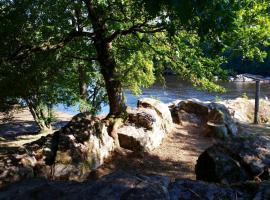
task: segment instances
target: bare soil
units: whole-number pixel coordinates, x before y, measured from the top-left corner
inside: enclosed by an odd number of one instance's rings
[[[211,138],[207,137],[202,134],[202,129],[196,126],[190,125],[183,126],[175,124],[173,132],[166,137],[163,141],[162,145],[156,149],[149,153],[140,154],[136,154],[130,151],[126,150],[117,153],[101,167],[91,174],[91,178],[98,178],[115,170],[120,169],[127,171],[142,173],[147,174],[153,174],[167,176],[173,180],[177,178],[186,178],[196,180],[195,171],[195,167],[197,159],[202,152],[207,148],[211,146],[215,141]]]

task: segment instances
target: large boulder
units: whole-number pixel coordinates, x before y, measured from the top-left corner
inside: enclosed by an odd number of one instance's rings
[[[108,158],[116,147],[113,138],[109,136],[106,125],[98,118],[92,117],[87,114],[83,113],[76,116],[60,131],[59,136],[59,142],[54,163],[53,176],[55,179],[74,180],[84,180],[88,175],[91,170],[96,168],[104,163],[104,159]]]
[[[156,100],[152,99],[143,99],[138,101],[138,108],[134,110],[130,109],[128,111],[128,119],[123,126],[118,129],[118,135],[120,146],[124,148],[139,152],[144,151],[150,151],[158,147],[161,143],[166,134],[170,132],[172,128],[172,120],[170,112],[168,106]]]
[[[238,131],[237,125],[231,116],[231,114],[227,108],[224,105],[216,103],[204,103],[197,100],[187,100],[185,101],[181,101],[177,103],[170,106],[170,110],[174,119],[173,119],[175,123],[179,123],[183,125],[190,124],[202,127],[203,132],[207,135],[218,138],[227,138],[230,136],[236,136]]]
[[[248,180],[270,180],[270,140],[268,137],[260,136],[247,136],[245,137],[236,137],[231,140],[218,144],[216,144],[211,147],[207,149],[199,156],[196,167],[196,173],[197,179],[206,181],[222,183],[230,184]]]
[[[31,177],[40,177],[57,179],[62,180],[75,180],[80,181],[85,180],[92,169],[94,169],[103,164],[104,160],[109,156],[116,146],[113,138],[109,136],[106,125],[98,118],[92,117],[86,113],[75,115],[65,127],[54,133],[31,143],[26,144],[20,148],[14,153],[2,158],[0,166],[0,187],[11,182],[22,180]]]
[[[162,120],[162,125],[164,130],[168,133],[172,130],[172,118],[171,113],[169,109],[168,105],[167,105],[160,101],[155,99],[149,98],[142,98],[144,99],[139,99],[137,103],[137,107],[140,108],[145,108],[155,110],[156,112]]]
[[[236,136],[238,131],[237,125],[236,124],[229,111],[224,105],[216,103],[211,103],[207,106],[209,107],[208,122],[212,122],[217,124],[221,124],[225,126],[227,128],[228,134],[232,136]]]

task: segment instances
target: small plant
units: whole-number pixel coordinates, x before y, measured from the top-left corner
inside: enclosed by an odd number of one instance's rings
[[[223,101],[222,100],[222,98],[221,97],[217,95],[215,98],[215,102]]]
[[[242,96],[242,98],[248,100],[249,98],[247,94],[248,93],[243,93]]]
[[[151,96],[148,97],[154,99],[156,99],[154,100],[160,101],[160,98],[156,96],[151,95]]]

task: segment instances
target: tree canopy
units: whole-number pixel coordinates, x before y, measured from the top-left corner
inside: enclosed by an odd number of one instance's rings
[[[190,81],[196,86],[206,89],[222,91],[223,89],[214,82],[216,76],[225,78],[226,72],[219,67],[226,61],[226,55],[240,54],[243,58],[256,59],[262,60],[266,55],[262,47],[269,45],[270,20],[269,16],[270,2],[266,0],[199,0],[96,0],[50,1],[11,0],[9,1],[0,1],[1,15],[0,47],[1,61],[1,73],[0,82],[7,80],[15,82],[11,77],[23,70],[26,78],[25,82],[37,80],[33,85],[39,85],[43,88],[41,94],[46,96],[46,102],[54,99],[53,103],[59,102],[62,97],[66,96],[65,100],[75,97],[72,93],[74,89],[72,81],[76,81],[74,67],[78,69],[77,73],[81,88],[84,92],[79,93],[79,98],[86,99],[85,94],[86,88],[92,88],[90,96],[96,96],[94,88],[105,88],[110,108],[109,116],[121,116],[125,111],[126,106],[122,89],[130,89],[136,94],[140,92],[140,88],[150,86],[162,73],[164,66],[168,66],[180,76]],[[14,91],[23,91],[24,84],[20,84],[19,89],[13,89],[17,84],[8,83],[9,87]],[[102,91],[99,99],[105,98]],[[28,93],[30,88],[25,87]]]

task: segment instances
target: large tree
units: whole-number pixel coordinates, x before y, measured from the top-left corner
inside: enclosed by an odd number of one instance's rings
[[[99,0],[25,1],[1,1],[1,8],[4,9],[21,6],[25,17],[30,22],[27,27],[22,27],[23,33],[11,33],[20,35],[12,42],[12,52],[1,60],[7,64],[11,60],[23,60],[27,57],[38,52],[53,51],[63,55],[62,49],[68,48],[73,54],[67,56],[97,64],[97,68],[104,80],[110,107],[109,116],[120,116],[125,112],[126,106],[123,93],[123,88],[128,88],[138,93],[141,86],[147,87],[155,81],[155,75],[159,75],[165,63],[180,75],[196,85],[208,89],[222,90],[214,82],[215,76],[223,73],[219,66],[225,61],[223,55],[227,52],[240,52],[244,55],[251,58],[255,56],[264,57],[259,48],[267,44],[269,29],[269,1],[257,0],[245,0],[241,1],[233,0],[196,1],[184,0],[175,1],[163,0]],[[88,49],[88,54],[83,51],[77,51],[78,44],[83,41],[84,49]],[[11,23],[15,23],[19,20],[15,17]]]

